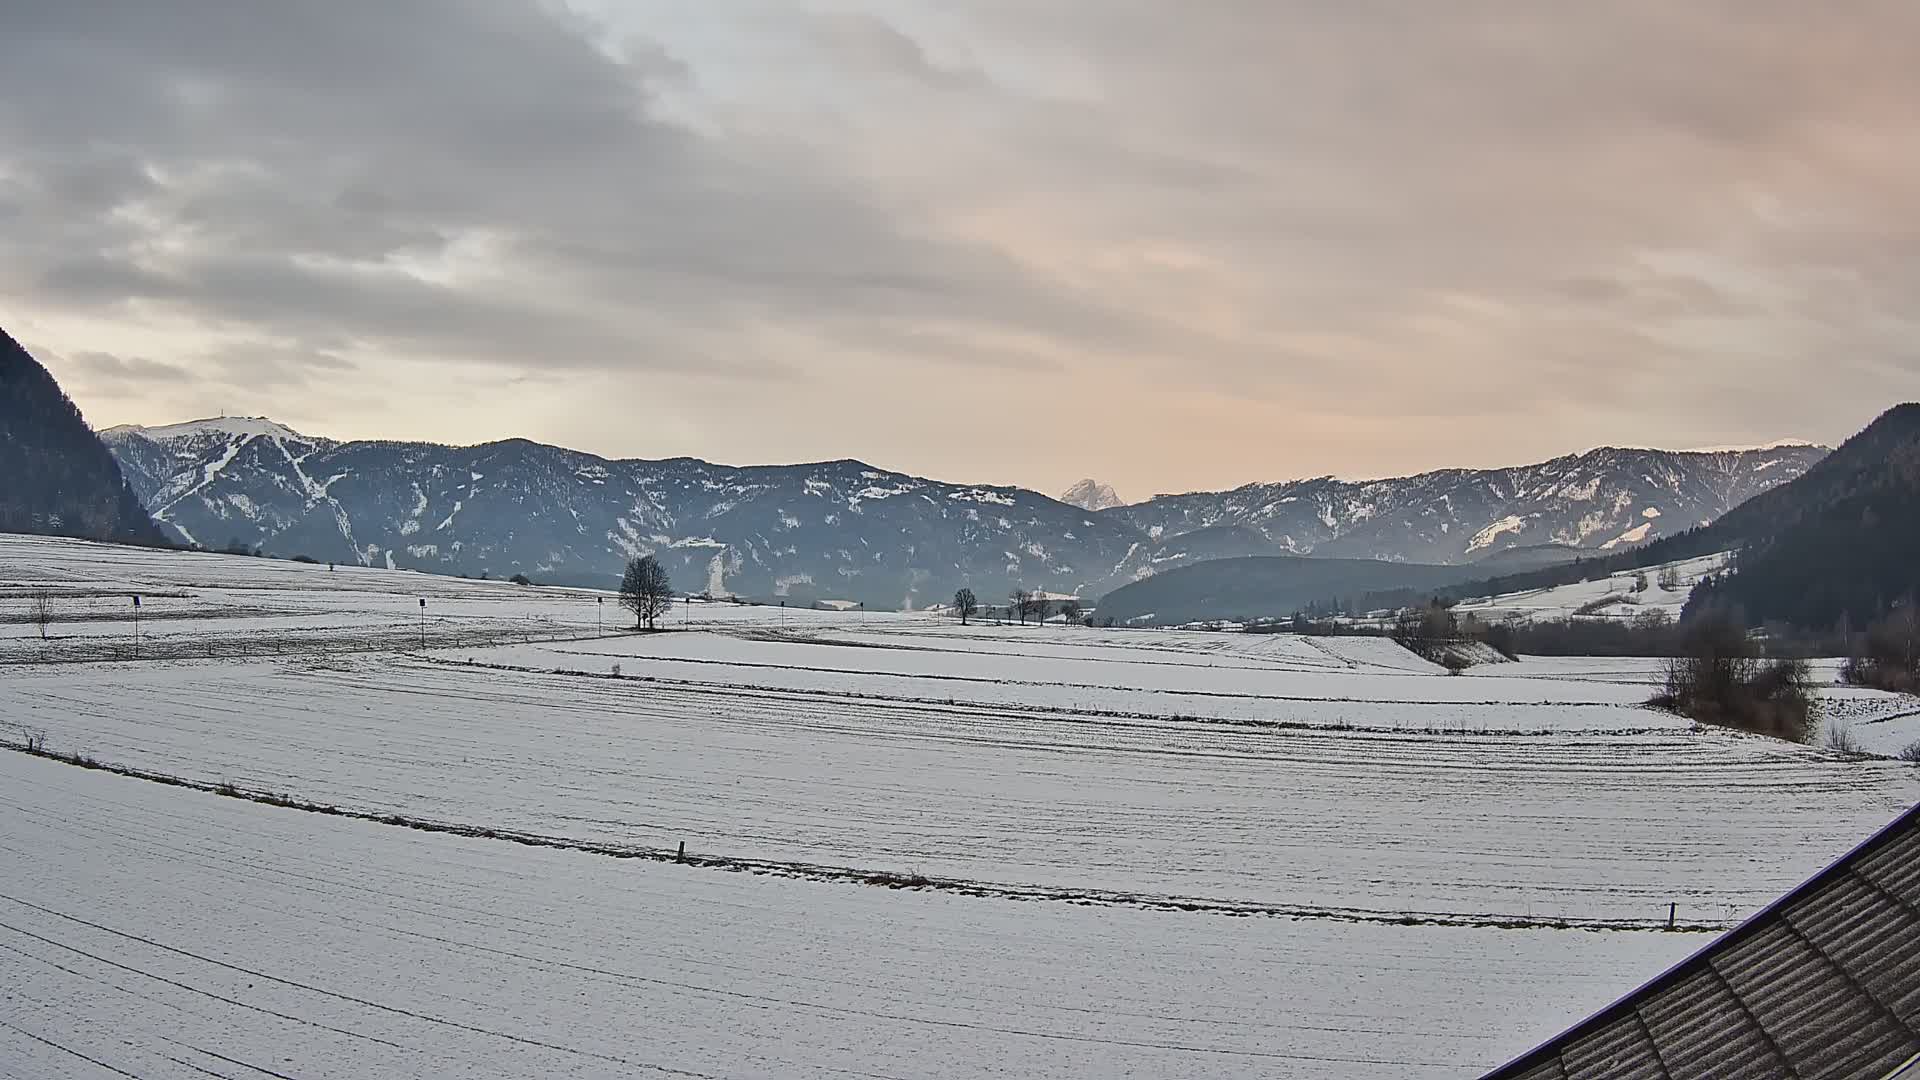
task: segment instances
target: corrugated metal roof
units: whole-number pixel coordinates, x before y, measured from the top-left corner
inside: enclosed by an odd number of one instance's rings
[[[1808,882],[1647,985],[1539,1048],[1486,1076],[1485,1080],[1748,1080],[1907,1077],[1920,1050],[1920,810],[1919,805]]]

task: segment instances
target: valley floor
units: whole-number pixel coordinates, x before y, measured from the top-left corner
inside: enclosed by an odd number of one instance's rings
[[[1618,997],[1813,872],[1920,797],[1920,768],[1699,729],[1639,706],[1658,670],[1643,661],[1529,660],[1454,678],[1380,640],[980,625],[964,628],[933,617],[700,605],[676,609],[673,634],[606,633],[621,617],[592,593],[0,536],[0,741],[98,761],[106,770],[0,750],[0,1077],[971,1076],[1473,1076]],[[1829,696],[1857,730],[1918,734],[1912,699],[1839,689]],[[62,616],[42,642],[22,599],[51,588]],[[145,617],[136,654],[125,595],[137,590]]]

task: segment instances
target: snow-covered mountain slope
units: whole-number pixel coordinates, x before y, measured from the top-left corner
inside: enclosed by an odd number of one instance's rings
[[[1076,483],[1059,496],[1059,501],[1089,511],[1107,510],[1125,505],[1113,486],[1087,478]]]
[[[650,552],[663,558],[679,590],[804,598],[847,598],[875,606],[922,606],[947,599],[963,583],[991,597],[1018,583],[1069,592],[1112,571],[1139,539],[1134,530],[1018,488],[945,484],[872,468],[856,461],[739,468],[691,460],[617,461],[520,440],[464,447],[384,442],[335,443],[256,423],[207,422],[152,429],[122,428],[103,433],[157,519],[184,539],[215,549],[234,542],[327,560],[502,577],[519,571],[545,581],[609,585],[626,557]]]
[[[963,584],[987,600],[1018,586],[1091,597],[1166,569],[1216,558],[1306,552],[1404,561],[1467,562],[1506,548],[1555,540],[1587,548],[1631,543],[1710,518],[1753,491],[1799,474],[1822,451],[1806,447],[1731,456],[1607,450],[1524,469],[1442,473],[1364,484],[1311,480],[1089,511],[1017,487],[952,485],[847,461],[735,468],[688,459],[618,461],[521,440],[462,447],[390,442],[340,442],[307,436],[268,420],[223,418],[155,428],[121,427],[101,433],[135,490],[162,525],[183,540],[218,549],[233,542],[332,561],[501,577],[518,572],[556,583],[608,585],[630,554],[657,553],[682,591],[856,601],[875,607],[923,606],[947,600]]]
[[[1352,483],[1328,477],[1273,484],[1252,484],[1231,491],[1168,495],[1102,513],[1122,519],[1156,538],[1213,526],[1235,526],[1260,532],[1279,552],[1431,563],[1470,562],[1507,548],[1549,544],[1610,551],[1702,525],[1756,494],[1801,475],[1828,451],[1806,444],[1752,450],[1697,452],[1604,448],[1528,466],[1488,470],[1444,470],[1403,478]]]

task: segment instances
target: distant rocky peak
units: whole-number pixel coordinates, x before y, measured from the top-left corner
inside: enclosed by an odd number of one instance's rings
[[[1070,487],[1059,497],[1059,501],[1089,511],[1104,510],[1126,505],[1111,485],[1088,478],[1080,481]]]

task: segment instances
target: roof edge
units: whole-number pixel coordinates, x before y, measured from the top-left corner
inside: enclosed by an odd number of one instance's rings
[[[1566,1044],[1583,1033],[1606,1024],[1631,1010],[1636,1002],[1663,989],[1691,972],[1698,964],[1752,936],[1777,912],[1844,873],[1852,863],[1871,854],[1913,825],[1920,824],[1920,804],[1916,804],[1817,873],[1713,941],[1599,1011],[1573,1025],[1524,1054],[1483,1075],[1481,1080],[1512,1080],[1557,1055]],[[1911,1074],[1914,1062],[1910,1061],[1893,1075],[1900,1078],[1903,1070]]]

